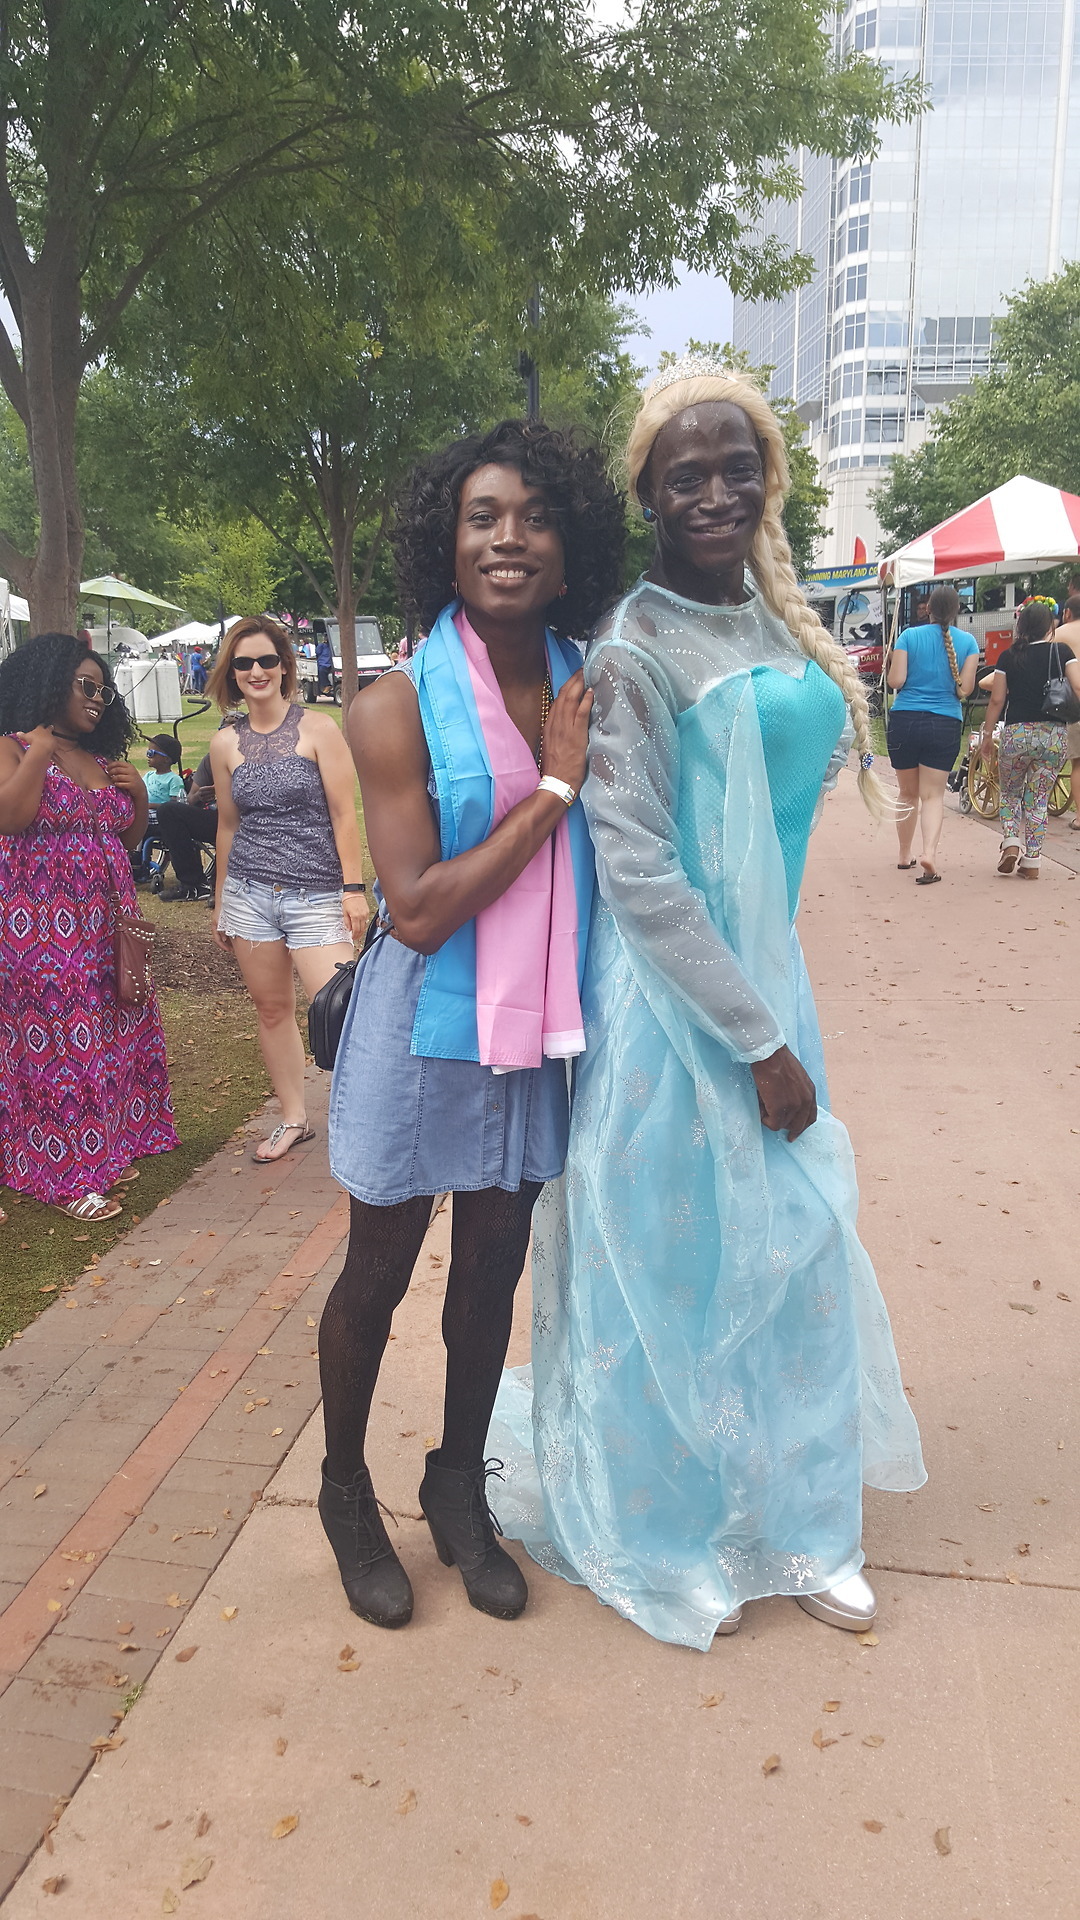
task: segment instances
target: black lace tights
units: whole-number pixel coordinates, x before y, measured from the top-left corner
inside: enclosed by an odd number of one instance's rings
[[[441,1461],[450,1467],[479,1465],[511,1331],[514,1293],[526,1259],[532,1210],[541,1189],[539,1183],[524,1183],[516,1194],[494,1189],[453,1195],[451,1256],[441,1325],[447,1358]],[[428,1224],[432,1203],[426,1196],[383,1208],[352,1200],[350,1239],[344,1269],[327,1299],[318,1339],[329,1479],[345,1485],[364,1464],[364,1448],[370,1408],[395,1309],[405,1296]]]

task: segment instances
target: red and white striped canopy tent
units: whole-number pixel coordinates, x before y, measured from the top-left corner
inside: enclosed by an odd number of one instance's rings
[[[938,579],[1036,572],[1080,558],[1080,497],[1020,475],[918,537],[879,564],[880,583],[900,587]]]

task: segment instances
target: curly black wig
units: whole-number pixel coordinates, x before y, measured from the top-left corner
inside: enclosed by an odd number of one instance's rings
[[[606,473],[601,453],[571,433],[549,428],[540,421],[505,420],[486,434],[465,437],[416,466],[400,500],[396,525],[391,535],[403,612],[426,633],[454,595],[455,549],[460,494],[466,479],[489,463],[515,467],[527,484],[542,488],[555,515],[564,548],[566,592],[546,610],[547,625],[558,635],[583,641],[623,589],[624,501]]]
[[[91,661],[99,665],[105,686],[115,685],[107,660],[87,647],[86,643],[70,634],[48,633],[36,636],[19,647],[0,664],[0,733],[27,732],[40,725],[52,725],[59,719],[69,699],[76,674]],[[84,739],[87,749],[107,759],[123,758],[135,734],[135,726],[122,700],[118,698],[105,708],[96,729]]]

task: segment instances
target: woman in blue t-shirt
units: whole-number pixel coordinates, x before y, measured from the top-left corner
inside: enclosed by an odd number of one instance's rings
[[[889,717],[887,737],[890,761],[897,775],[901,800],[908,810],[897,819],[900,870],[915,867],[912,850],[917,825],[921,830],[921,872],[915,884],[928,885],[938,881],[937,854],[943,823],[947,777],[959,754],[962,723],[961,701],[973,692],[979,648],[974,636],[952,626],[961,605],[956,589],[939,585],[929,597],[931,623],[906,629],[895,642],[886,679],[895,696]]]

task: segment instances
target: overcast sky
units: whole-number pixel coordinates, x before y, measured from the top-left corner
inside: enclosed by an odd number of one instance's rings
[[[724,343],[731,339],[733,306],[732,295],[724,281],[700,274],[687,272],[675,288],[658,290],[649,295],[626,296],[626,303],[634,309],[647,331],[637,334],[628,342],[628,349],[649,374],[654,370],[660,354],[668,348],[681,354],[690,340]]]

